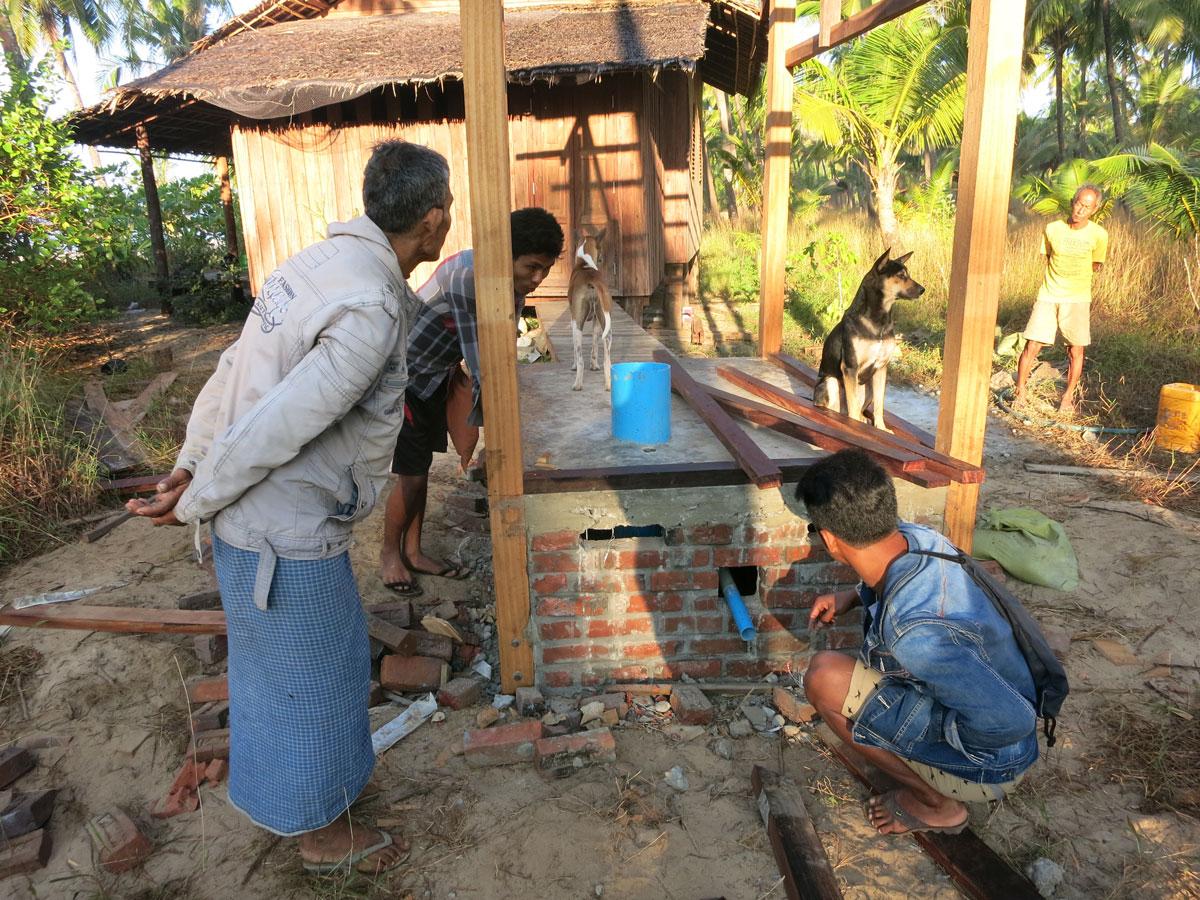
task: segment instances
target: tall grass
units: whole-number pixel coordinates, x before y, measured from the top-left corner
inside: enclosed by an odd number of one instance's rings
[[[1160,385],[1175,381],[1200,383],[1200,243],[1160,238],[1126,217],[1117,217],[1105,223],[1110,235],[1108,264],[1094,279],[1092,318],[1093,344],[1088,351],[1084,394],[1092,411],[1102,414],[1106,424],[1152,424]],[[789,233],[789,274],[783,345],[792,352],[812,352],[851,299],[866,268],[884,250],[878,230],[861,214],[826,212],[792,224]],[[899,376],[934,386],[940,378],[953,245],[952,223],[941,221],[911,221],[902,225],[893,254],[913,251],[909,272],[928,289],[921,299],[896,305],[897,325],[904,334],[904,353],[897,367]],[[736,228],[714,223],[706,232],[701,250],[702,302],[721,305],[749,331],[757,322],[758,258],[748,247],[759,247],[755,223],[743,223]],[[1045,219],[1021,218],[1010,221],[1008,247],[1002,272],[998,324],[1004,334],[1022,330],[1043,278],[1044,261],[1039,250]],[[796,278],[794,272],[813,265],[802,249],[828,243],[832,234],[843,249],[844,265]],[[1043,353],[1052,363],[1066,360],[1061,346]],[[1012,367],[1011,358],[997,364]]]
[[[0,569],[50,542],[55,537],[55,523],[87,511],[96,500],[96,462],[91,449],[67,433],[64,423],[62,395],[48,365],[32,349],[16,347],[0,338]]]

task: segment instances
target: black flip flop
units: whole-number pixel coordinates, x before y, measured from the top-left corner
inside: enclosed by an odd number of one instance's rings
[[[412,598],[423,596],[423,588],[414,580],[407,581],[385,582],[384,587],[401,597]]]

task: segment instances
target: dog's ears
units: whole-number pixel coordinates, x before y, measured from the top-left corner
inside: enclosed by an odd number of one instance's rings
[[[913,255],[913,251],[909,251],[909,252],[899,257],[894,260],[895,263],[902,266],[906,264],[907,260]]]
[[[873,266],[874,271],[881,273],[889,260],[891,251],[889,246],[875,262]]]

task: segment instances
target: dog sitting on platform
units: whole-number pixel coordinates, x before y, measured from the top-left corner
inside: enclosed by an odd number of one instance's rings
[[[845,395],[847,415],[856,420],[864,421],[866,384],[870,382],[872,419],[875,427],[890,432],[884,423],[884,402],[888,364],[898,355],[891,307],[897,299],[917,299],[926,289],[910,277],[906,267],[911,252],[891,260],[889,247],[875,262],[864,277],[849,308],[825,340],[813,399],[817,405],[837,412],[841,412],[841,394]]]
[[[584,328],[589,318],[593,321],[593,328],[590,369],[594,371],[598,369],[598,350],[603,345],[603,368],[606,391],[611,389],[612,298],[600,267],[603,261],[602,244],[607,229],[603,229],[597,234],[583,236],[576,251],[574,268],[570,277],[568,291],[571,318],[575,379],[572,389],[578,391],[582,389],[584,368],[582,343]]]

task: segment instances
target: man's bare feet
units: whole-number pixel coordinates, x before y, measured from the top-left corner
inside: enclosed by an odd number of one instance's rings
[[[393,590],[400,588],[399,593],[418,593],[414,574],[412,570],[406,566],[402,555],[396,551],[391,552],[383,551],[380,558],[380,577],[385,586]]]
[[[299,840],[299,847],[302,860],[311,867],[340,866],[344,870],[349,868],[351,858],[365,850],[386,840],[384,833],[378,830],[351,823],[347,816],[343,815],[326,827],[302,835]],[[392,843],[360,859],[353,867],[358,873],[374,876],[405,861],[411,849],[410,843],[403,838],[392,834]]]
[[[936,830],[955,829],[965,825],[968,815],[966,805],[948,798],[941,798],[937,806],[932,806],[922,800],[912,791],[906,787],[886,794],[873,796],[868,803],[868,816],[872,825],[882,834],[901,834],[916,830],[927,830],[919,826],[926,826]]]
[[[1076,411],[1076,407],[1074,399],[1068,396],[1064,396],[1061,400],[1058,409],[1060,413],[1068,416],[1073,415]]]

